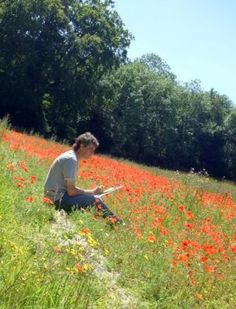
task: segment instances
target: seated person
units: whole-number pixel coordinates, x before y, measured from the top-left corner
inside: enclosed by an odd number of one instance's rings
[[[55,159],[50,168],[46,180],[44,190],[44,195],[53,201],[56,206],[56,209],[63,209],[68,212],[72,211],[74,209],[89,208],[94,206],[97,210],[101,212],[104,218],[107,217],[112,218],[112,222],[121,221],[109,209],[104,203],[101,198],[95,195],[101,194],[103,191],[103,187],[99,186],[93,189],[83,189],[76,186],[79,161],[90,158],[94,153],[99,144],[98,140],[90,133],[86,132],[78,137],[73,145],[72,149],[63,153]]]

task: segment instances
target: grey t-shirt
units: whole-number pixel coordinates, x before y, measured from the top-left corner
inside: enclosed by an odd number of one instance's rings
[[[44,195],[49,198],[53,201],[59,200],[63,196],[66,191],[65,182],[66,179],[76,181],[77,177],[78,165],[78,159],[73,149],[61,154],[61,155],[55,159],[50,168],[47,176],[44,188]]]

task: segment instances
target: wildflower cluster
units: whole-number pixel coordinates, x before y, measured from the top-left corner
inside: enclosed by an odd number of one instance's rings
[[[207,192],[202,188],[194,188],[173,179],[158,175],[145,169],[100,156],[95,156],[91,159],[82,163],[79,172],[79,181],[91,184],[100,183],[108,187],[118,184],[124,184],[123,190],[107,197],[109,203],[116,213],[123,218],[128,224],[126,241],[140,245],[143,251],[141,255],[143,260],[151,264],[154,256],[165,256],[165,263],[174,274],[178,274],[181,279],[185,278],[187,283],[192,287],[196,287],[194,291],[195,298],[200,301],[206,296],[197,287],[201,287],[208,279],[222,282],[228,278],[235,267],[236,259],[236,236],[235,231],[236,203],[229,193],[225,194]],[[3,136],[5,142],[10,144],[13,149],[19,149],[39,158],[52,160],[60,153],[67,150],[65,146],[57,145],[53,147],[44,140],[10,131]],[[82,248],[76,245],[67,248],[59,246],[53,249],[57,254],[66,253],[73,257],[73,272],[85,273],[89,268],[83,259]],[[79,231],[80,236],[84,237],[91,247],[97,248],[98,244],[92,235],[91,230],[84,228]],[[20,189],[31,182],[32,177],[26,181],[22,176],[17,175],[14,179],[16,186]],[[27,166],[23,164],[11,164],[7,167],[10,172],[14,172],[19,168],[27,174]],[[32,200],[29,195],[26,200],[30,203]],[[134,266],[129,263],[130,269]],[[45,202],[50,204],[50,200]]]

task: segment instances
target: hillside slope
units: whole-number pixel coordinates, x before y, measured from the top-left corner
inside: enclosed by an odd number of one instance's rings
[[[106,197],[106,201],[114,211],[124,219],[126,226],[114,225],[100,217],[95,211],[75,212],[68,216],[55,211],[49,200],[45,200],[42,195],[43,185],[50,162],[68,147],[36,137],[6,130],[0,140],[0,157],[1,161],[0,174],[0,226],[1,230],[0,247],[1,278],[0,283],[0,307],[7,308],[126,308],[198,307],[230,308],[236,306],[236,267],[236,235],[235,231],[236,205],[230,193],[204,192],[205,183],[195,188],[184,183],[134,165],[101,156],[96,156],[80,165],[78,182],[81,187],[88,187],[101,183],[108,187],[123,183],[124,189]]]

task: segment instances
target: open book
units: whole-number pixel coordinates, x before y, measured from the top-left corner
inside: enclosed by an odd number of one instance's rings
[[[114,192],[121,189],[123,186],[124,185],[119,185],[121,186],[111,187],[103,191],[103,193],[98,195],[98,197],[102,197],[106,195]]]

